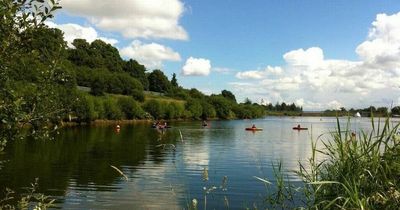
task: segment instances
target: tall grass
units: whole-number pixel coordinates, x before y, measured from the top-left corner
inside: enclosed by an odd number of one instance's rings
[[[351,131],[348,125],[343,131],[340,125],[339,120],[337,120],[337,128],[335,132],[330,133],[330,139],[321,142],[323,145],[321,149],[317,149],[317,143],[322,136],[312,143],[312,154],[307,164],[300,163],[300,168],[296,173],[304,182],[303,192],[304,204],[301,208],[314,209],[400,209],[400,140],[398,132],[399,124],[391,127],[389,117],[384,123],[378,122],[376,127],[373,117],[371,119],[371,131],[367,132],[361,131],[356,134]],[[316,158],[318,154],[323,157],[321,161]]]

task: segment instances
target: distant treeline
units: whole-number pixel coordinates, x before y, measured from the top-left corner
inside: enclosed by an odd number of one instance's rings
[[[302,108],[292,104],[288,105],[284,103],[264,106],[247,100],[243,103],[238,103],[234,94],[227,90],[222,90],[220,94],[206,95],[196,89],[185,89],[179,85],[175,73],[170,79],[159,69],[148,71],[145,66],[132,59],[126,61],[121,58],[118,49],[100,40],[96,40],[90,43],[82,39],[75,39],[72,43],[72,47],[68,47],[60,30],[43,26],[29,31],[31,39],[27,40],[22,48],[28,56],[15,57],[10,63],[13,67],[13,71],[8,72],[8,78],[13,87],[13,91],[20,97],[29,98],[24,106],[27,113],[38,108],[38,103],[42,103],[41,106],[46,107],[46,103],[50,104],[54,111],[61,110],[54,121],[61,120],[74,119],[79,122],[90,122],[97,119],[109,119],[113,120],[128,119],[210,119],[258,118],[266,115],[267,111],[290,111],[301,112]],[[54,98],[47,100],[35,101],[45,84],[44,72],[48,72],[47,68],[54,66],[51,73],[53,85],[48,90]],[[146,100],[144,90],[161,93],[172,100],[167,101],[159,100]],[[77,89],[76,86],[90,87],[90,93],[86,93]],[[36,103],[29,105],[31,101]]]
[[[326,115],[337,115],[344,116],[349,115],[353,116],[357,113],[365,117],[370,117],[371,115],[376,116],[386,117],[390,115],[393,116],[400,115],[400,106],[397,106],[390,109],[390,113],[388,108],[386,107],[379,107],[377,108],[373,106],[371,106],[366,108],[360,109],[356,109],[352,108],[348,110],[346,108],[342,107],[338,110],[325,110],[324,113]]]

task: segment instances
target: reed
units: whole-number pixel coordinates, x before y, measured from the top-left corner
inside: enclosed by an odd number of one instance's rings
[[[398,131],[399,125],[391,126],[389,117],[384,123],[379,121],[376,126],[373,118],[371,118],[371,131],[367,132],[361,131],[356,134],[352,133],[348,126],[343,130],[340,125],[338,118],[337,121],[337,128],[334,132],[330,133],[330,139],[321,142],[323,145],[321,149],[317,149],[317,141],[321,140],[322,136],[312,143],[312,153],[307,165],[300,164],[300,168],[296,173],[304,181],[304,204],[303,208],[312,209],[400,209],[400,144]],[[316,157],[318,153],[324,157],[319,162]]]

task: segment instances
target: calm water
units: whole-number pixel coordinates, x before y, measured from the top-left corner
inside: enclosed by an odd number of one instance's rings
[[[151,128],[150,124],[140,123],[132,125],[123,125],[119,134],[113,130],[113,126],[81,127],[64,129],[54,141],[46,141],[20,140],[9,144],[5,154],[0,155],[0,160],[6,160],[1,164],[0,177],[0,189],[4,191],[5,186],[24,192],[23,187],[29,186],[35,178],[39,177],[40,191],[57,199],[56,207],[68,209],[183,209],[195,197],[202,209],[203,195],[203,187],[221,186],[224,175],[228,177],[227,190],[217,189],[207,196],[207,208],[212,209],[224,209],[224,195],[228,198],[230,208],[234,209],[253,206],[253,202],[262,207],[262,200],[266,193],[265,185],[253,177],[256,176],[273,180],[271,162],[282,160],[286,170],[298,170],[297,161],[307,159],[310,154],[311,132],[314,137],[333,130],[336,125],[336,118],[310,118],[269,117],[264,119],[254,120],[220,121],[211,121],[209,127],[201,128],[201,122],[171,122],[172,128],[163,133]],[[370,127],[369,119],[360,118],[352,121],[352,129],[357,130]],[[253,123],[264,130],[260,132],[249,132],[244,130],[245,127],[250,127]],[[109,165],[117,166],[129,177],[128,182]],[[299,132],[290,129],[298,124],[313,129]],[[208,168],[209,180],[203,182],[202,173],[205,167]],[[297,178],[289,173],[289,178],[296,182]],[[183,136],[183,143],[181,140],[179,130]]]

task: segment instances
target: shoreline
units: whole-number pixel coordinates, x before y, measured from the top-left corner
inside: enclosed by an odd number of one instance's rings
[[[64,121],[61,122],[61,127],[65,127],[88,126],[99,126],[103,125],[107,126],[112,125],[118,125],[116,124],[124,125],[137,124],[146,123],[150,124],[155,121],[179,122],[186,121],[204,121],[200,119],[195,120],[191,119],[169,119],[171,120],[163,119],[158,120],[146,119],[135,119],[133,120],[95,120],[89,123],[85,122],[80,123],[76,122],[72,122]],[[355,116],[343,115],[318,115],[312,114],[292,115],[286,115],[283,113],[279,114],[277,114],[267,115],[262,118],[253,118],[256,119],[261,119],[269,117],[313,117],[317,118],[322,117],[328,118],[345,117],[353,117]],[[222,119],[215,118],[206,120],[207,121],[231,120],[250,120],[248,119]],[[386,117],[388,116],[374,116],[374,118],[379,118]],[[400,118],[396,117],[389,117],[395,119],[400,119]],[[362,118],[370,118],[369,116],[365,116]]]

